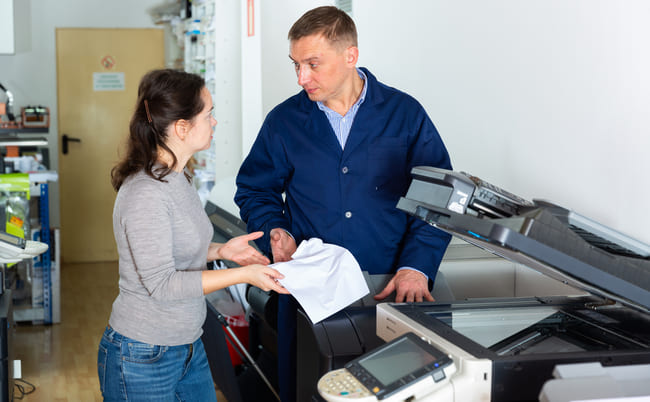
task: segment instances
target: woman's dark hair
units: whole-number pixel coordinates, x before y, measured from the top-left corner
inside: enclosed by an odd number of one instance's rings
[[[357,41],[357,33],[355,24],[352,18],[346,13],[340,9],[334,6],[321,6],[308,11],[301,16],[293,25],[290,29],[288,35],[288,40],[293,41],[316,34],[321,34],[333,44],[337,45],[352,46],[358,46]]]
[[[162,181],[173,169],[177,163],[177,158],[165,143],[167,136],[167,129],[171,124],[180,119],[191,120],[202,111],[205,105],[201,97],[201,92],[205,85],[204,79],[198,75],[171,69],[162,69],[149,72],[141,79],[138,90],[138,97],[134,113],[130,121],[126,155],[111,171],[111,181],[113,187],[117,192],[126,178],[142,169],[154,179]],[[172,155],[173,161],[172,166],[156,166],[159,147]]]

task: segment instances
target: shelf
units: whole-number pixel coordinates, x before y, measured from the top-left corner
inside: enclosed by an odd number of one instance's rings
[[[42,321],[45,316],[45,309],[41,307],[37,308],[18,306],[14,306],[13,311],[13,319],[15,322],[34,321]]]
[[[20,134],[41,133],[48,133],[49,127],[0,127],[0,134]]]
[[[47,134],[50,128],[46,127],[38,127],[10,126],[6,123],[0,123],[0,146],[48,146],[48,141],[45,137],[23,136],[23,134]]]
[[[4,137],[0,136],[0,146],[48,146],[48,140],[42,137],[34,138],[26,138],[8,137]]]

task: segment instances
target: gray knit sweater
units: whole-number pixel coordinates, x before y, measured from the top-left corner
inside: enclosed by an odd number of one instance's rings
[[[213,228],[205,212],[195,189],[186,179],[183,173],[174,172],[165,177],[166,182],[159,182],[141,172],[127,178],[118,192],[113,211],[113,224],[119,259],[119,294],[114,302],[109,323],[116,331],[127,337],[146,343],[171,346],[191,343],[200,337],[206,313],[206,305],[202,289],[201,272],[206,266],[208,247],[213,235]]]

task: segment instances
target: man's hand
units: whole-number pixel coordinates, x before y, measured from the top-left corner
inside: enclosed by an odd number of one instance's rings
[[[434,301],[428,289],[428,280],[426,276],[416,270],[410,269],[403,269],[398,271],[383,290],[378,294],[374,296],[374,300],[381,300],[386,298],[394,291],[396,291],[395,302],[421,302],[425,299],[428,301]]]
[[[295,240],[283,229],[279,228],[271,229],[270,236],[270,242],[274,263],[290,261],[291,257],[295,252],[297,248]]]

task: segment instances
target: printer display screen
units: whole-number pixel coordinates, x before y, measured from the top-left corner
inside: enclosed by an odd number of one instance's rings
[[[404,338],[387,348],[382,349],[378,352],[372,353],[359,361],[359,364],[370,373],[385,386],[437,360],[437,357],[429,353],[407,338]]]

